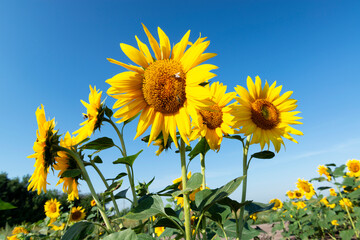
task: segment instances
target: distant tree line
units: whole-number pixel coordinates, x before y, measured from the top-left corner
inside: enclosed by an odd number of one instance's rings
[[[25,176],[20,180],[19,178],[9,179],[6,173],[2,172],[0,175],[0,199],[3,201],[8,202],[15,206],[15,209],[4,210],[0,211],[0,228],[5,227],[6,223],[11,226],[18,225],[24,222],[34,223],[45,218],[44,205],[46,201],[52,198],[56,198],[61,204],[63,209],[62,211],[69,211],[69,203],[67,200],[67,195],[56,190],[48,190],[47,193],[42,193],[39,195],[35,192],[30,192],[27,190],[29,175]],[[75,201],[75,206],[81,206],[85,208],[87,216],[90,211],[91,207],[90,203],[93,197],[89,194],[80,194],[80,199]]]

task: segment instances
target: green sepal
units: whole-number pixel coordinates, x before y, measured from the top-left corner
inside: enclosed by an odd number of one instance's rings
[[[106,106],[104,111],[106,116],[110,119],[112,117],[113,113],[113,111],[109,108]]]
[[[114,164],[126,164],[132,167],[132,166],[134,162],[138,156],[143,150],[140,150],[138,153],[133,155],[117,159],[117,160],[112,163]]]
[[[93,162],[98,163],[103,163],[102,159],[98,156],[95,156],[94,159],[92,159]]]
[[[70,169],[65,171],[64,171],[61,176],[61,178],[67,177],[74,178],[81,175],[82,171],[79,169]]]

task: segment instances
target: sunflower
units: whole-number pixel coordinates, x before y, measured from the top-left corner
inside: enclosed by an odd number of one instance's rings
[[[328,168],[326,166],[322,165],[321,165],[319,166],[318,167],[318,172],[320,176],[323,175],[325,175],[326,176],[328,181],[332,180],[331,179],[331,177],[328,171]]]
[[[286,194],[289,198],[290,199],[294,199],[295,198],[295,194],[294,191],[290,191],[290,190],[286,192]]]
[[[96,206],[96,201],[94,199],[90,201],[92,202],[90,203],[92,207]]]
[[[339,226],[338,222],[336,221],[338,220],[333,220],[332,219],[331,224],[335,226]]]
[[[76,207],[72,207],[70,217],[70,222],[77,222],[83,220],[85,217],[85,209],[84,209],[80,206]]]
[[[306,199],[311,199],[311,198],[315,193],[315,192],[314,188],[312,184],[305,180],[298,179],[297,186],[297,187],[301,193],[305,195]]]
[[[197,114],[195,109],[206,109],[211,105],[210,94],[207,89],[200,85],[215,76],[210,70],[216,69],[216,66],[208,64],[199,65],[217,54],[210,53],[203,53],[209,45],[210,41],[204,41],[206,38],[199,37],[195,43],[191,44],[189,41],[190,30],[185,34],[179,43],[172,48],[169,39],[165,33],[158,27],[160,45],[143,24],[144,30],[148,38],[151,47],[155,55],[155,59],[151,54],[147,45],[143,43],[135,36],[139,50],[129,45],[121,43],[120,47],[127,57],[139,66],[129,65],[117,61],[113,59],[107,59],[111,62],[130,70],[116,75],[105,82],[111,85],[107,92],[111,96],[117,100],[113,107],[114,109],[119,108],[113,116],[119,119],[118,123],[126,121],[141,112],[137,128],[136,138],[142,135],[152,124],[149,141],[148,145],[158,137],[161,131],[166,144],[169,134],[177,148],[178,146],[176,134],[177,128],[183,140],[189,145],[188,137],[191,131],[190,115]],[[192,45],[187,49],[188,45]]]
[[[332,208],[334,208],[336,204],[330,204],[327,199],[328,198],[324,197],[319,201],[322,203],[327,207]]]
[[[56,159],[56,164],[54,165],[54,169],[60,171],[58,175],[60,179],[57,184],[58,185],[62,183],[63,183],[63,192],[67,193],[68,195],[68,200],[72,201],[76,198],[77,199],[79,199],[78,188],[78,180],[81,176],[73,177],[61,177],[64,172],[68,170],[79,169],[75,159],[74,159],[64,151],[59,151],[58,153],[58,157],[54,158]],[[67,132],[64,138],[60,142],[60,146],[71,149],[71,147],[77,144],[77,138],[71,136],[69,132]]]
[[[177,202],[177,205],[180,205],[182,208],[184,205],[184,200],[182,196],[178,196],[173,199]],[[178,188],[179,190],[183,190],[182,183],[182,177],[178,178],[174,180],[173,179],[173,184],[178,184],[179,182]],[[191,172],[190,170],[187,176],[188,181],[189,180],[191,176]]]
[[[37,193],[40,194],[42,189],[46,193],[47,175],[50,167],[52,168],[55,161],[56,152],[52,147],[59,144],[59,137],[54,129],[55,125],[55,121],[54,119],[46,121],[44,108],[42,104],[36,111],[36,115],[38,127],[37,133],[37,138],[34,144],[33,149],[35,153],[27,157],[36,159],[34,167],[36,168],[34,172],[29,180],[28,191],[33,191],[37,190]]]
[[[351,211],[353,207],[353,203],[347,198],[342,198],[339,202],[340,205],[345,211],[347,207],[349,211]]]
[[[88,137],[90,137],[92,134],[96,129],[100,129],[101,123],[102,125],[102,120],[104,113],[103,105],[101,102],[101,98],[102,92],[100,92],[96,89],[95,85],[93,89],[90,84],[90,86],[89,103],[87,103],[82,100],[81,99],[82,104],[86,107],[87,111],[87,113],[82,115],[84,115],[84,119],[86,119],[83,123],[79,124],[83,127],[72,133],[74,134],[72,135],[79,134],[75,137],[77,138],[77,142],[80,142]]]
[[[65,223],[63,223],[59,226],[54,224],[47,225],[49,226],[53,229],[51,230],[58,231],[62,231],[65,227]]]
[[[274,210],[281,209],[283,206],[283,204],[281,200],[279,199],[273,199],[268,202],[270,203],[274,203],[274,205],[272,209]]]
[[[297,207],[297,209],[302,209],[306,207],[306,206],[305,202],[301,201],[297,202],[291,202],[293,205]]]
[[[292,93],[292,90],[281,95],[280,94],[282,86],[276,87],[276,81],[269,87],[267,80],[263,89],[261,79],[257,76],[254,85],[254,83],[250,77],[248,77],[247,82],[248,91],[243,87],[238,85],[235,89],[239,96],[235,98],[241,105],[234,105],[236,111],[235,117],[237,120],[237,127],[242,127],[241,132],[247,136],[253,134],[251,144],[260,143],[261,149],[263,149],[266,143],[270,148],[270,141],[272,142],[275,148],[276,152],[280,152],[281,144],[285,146],[282,137],[286,138],[296,143],[298,142],[289,134],[302,135],[304,134],[290,126],[290,124],[303,124],[297,120],[302,118],[295,115],[301,112],[293,111],[297,106],[296,104],[297,100],[289,99]]]
[[[337,194],[334,188],[330,188],[332,189],[329,189],[330,195],[333,196],[337,196]]]
[[[209,110],[200,110],[195,122],[195,126],[191,135],[190,140],[193,140],[201,136],[206,139],[211,149],[215,150],[219,150],[223,138],[223,134],[227,135],[237,133],[231,127],[235,124],[233,114],[234,109],[225,105],[228,105],[231,100],[233,100],[236,94],[235,92],[225,93],[227,88],[222,83],[216,82],[210,86],[206,86],[208,87],[212,97],[211,99],[214,103]]]
[[[50,218],[53,219],[55,219],[60,216],[60,208],[61,204],[56,199],[52,199],[47,201],[46,202],[44,206],[45,215]]]
[[[295,190],[294,193],[295,198],[299,198],[297,199],[303,198],[304,194],[303,191],[297,190]]]
[[[348,160],[346,164],[348,168],[349,172],[345,173],[350,177],[360,177],[360,161],[355,159],[351,159],[353,160]]]
[[[257,222],[256,221],[258,217],[257,218],[257,213],[254,213],[250,215],[249,218],[253,220],[253,222]]]
[[[165,230],[165,228],[163,227],[155,227],[154,231],[157,236],[159,237]]]
[[[23,227],[15,227],[12,232],[13,235],[16,235],[20,233],[28,234],[29,232]]]

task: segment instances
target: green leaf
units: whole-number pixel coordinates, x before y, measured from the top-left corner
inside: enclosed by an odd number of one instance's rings
[[[324,178],[325,177],[319,177],[317,178],[313,178],[308,181],[310,182],[317,181],[322,182],[328,179]]]
[[[356,185],[354,179],[354,178],[349,177],[345,177],[343,181],[343,185],[353,187]]]
[[[157,239],[147,234],[143,233],[140,234],[138,234],[137,237],[138,240],[155,240]]]
[[[154,228],[157,227],[164,227],[169,228],[178,229],[178,227],[174,222],[167,218],[161,218],[161,219],[157,221],[155,225],[153,226]]]
[[[85,237],[91,234],[94,230],[95,225],[93,224],[94,223],[81,221],[81,222],[76,223],[68,229],[62,238],[62,240],[80,240],[85,239]]]
[[[276,155],[272,152],[267,150],[259,152],[258,152],[251,155],[251,157],[261,159],[270,159],[274,157]]]
[[[146,195],[139,200],[138,204],[135,208],[131,209],[131,211],[122,218],[126,219],[141,220],[149,218],[157,214],[165,214],[164,210],[164,206],[161,197],[157,195]]]
[[[233,200],[228,197],[225,198],[218,202],[220,203],[220,204],[229,206],[232,210],[232,211],[236,212],[244,206],[252,202],[253,201],[247,201],[240,203],[235,200]]]
[[[233,220],[232,222],[233,219],[229,219],[225,221],[224,225],[224,229],[226,233],[228,238],[231,239],[235,239],[237,237],[236,224]],[[223,239],[224,235],[221,229],[219,228],[218,227],[216,233],[221,237],[222,237]]]
[[[192,150],[188,155],[190,157],[189,159],[190,161],[194,158],[199,154],[202,153],[204,156],[210,149],[210,148],[205,138],[201,138],[201,139]]]
[[[105,240],[120,240],[118,239],[125,240],[138,240],[138,238],[135,232],[131,229],[127,229],[123,231],[110,234],[104,238],[102,239]]]
[[[96,163],[103,163],[102,159],[98,156],[95,156],[93,160],[92,161]]]
[[[113,182],[105,191],[105,192],[103,193],[108,194],[120,188],[123,182],[122,178],[121,180]]]
[[[197,189],[202,185],[202,174],[200,173],[196,173],[192,175],[188,181],[186,187],[186,189],[179,191],[174,192],[172,195],[174,197],[175,197],[181,194],[188,193]]]
[[[360,196],[360,189],[358,189],[352,192],[347,196],[350,198],[359,198]]]
[[[135,116],[132,117],[125,121],[124,122],[124,126],[132,121],[136,118],[137,118],[140,113],[139,111]]]
[[[343,177],[344,175],[344,169],[347,167],[344,165],[342,165],[338,167],[333,171],[333,175],[336,177]]]
[[[212,205],[221,200],[227,197],[238,188],[244,178],[244,176],[235,179],[231,181],[225,185],[219,188],[213,190],[207,189],[205,189],[195,194],[195,203],[199,210],[202,211],[207,210]]]
[[[243,138],[239,135],[227,135],[223,137],[230,139],[235,139],[241,141],[242,143],[245,138]]]
[[[267,204],[260,203],[256,202],[257,203],[253,202],[246,205],[245,206],[245,210],[249,212],[247,213],[250,215],[255,213],[264,211],[272,209],[275,203]]]
[[[132,166],[134,162],[138,156],[143,150],[140,150],[137,154],[121,158],[120,158],[113,162],[113,164],[126,164],[130,166]]]
[[[101,137],[103,138],[99,138],[86,144],[79,148],[83,149],[98,150],[104,150],[112,147],[115,146],[112,139],[107,137]]]
[[[119,173],[115,178],[113,178],[105,179],[108,181],[109,180],[113,180],[114,181],[120,179],[128,174],[124,172]]]
[[[351,240],[355,233],[353,229],[348,229],[350,230],[346,230],[340,231],[340,235],[341,239],[346,240]]]
[[[228,206],[226,206],[218,204],[215,204],[209,208],[206,214],[206,216],[212,220],[221,224],[223,224],[231,213],[231,208]]]
[[[169,185],[163,189],[157,192],[157,195],[164,196],[172,196],[172,192],[173,193],[178,190],[178,185],[181,183],[174,183],[176,184]]]
[[[321,191],[322,190],[330,189],[332,187],[325,186],[320,187],[316,188]]]
[[[0,199],[0,210],[7,210],[16,208],[18,208],[14,206],[10,203],[3,201]]]
[[[119,192],[114,196],[116,200],[117,199],[122,199],[126,198],[127,190],[128,192],[129,188],[124,190],[123,190]]]
[[[74,178],[80,175],[81,175],[82,171],[79,169],[71,169],[67,170],[64,172],[63,173],[61,176],[61,178],[67,177]]]
[[[113,111],[107,107],[106,107],[104,111],[105,111],[105,115],[109,118],[111,118],[113,114]]]
[[[332,163],[328,164],[325,164],[325,166],[330,167],[336,167],[336,164]]]

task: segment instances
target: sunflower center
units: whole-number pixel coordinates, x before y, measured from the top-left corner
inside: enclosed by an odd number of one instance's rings
[[[206,124],[209,129],[215,129],[221,126],[223,119],[222,121],[223,114],[220,107],[216,104],[210,107],[213,111],[204,110],[200,110],[200,114],[203,118],[204,123],[202,124]]]
[[[164,113],[174,113],[178,112],[183,105],[186,100],[186,94],[185,90],[186,82],[186,77],[181,64],[178,61],[170,59],[166,59],[162,60],[159,60],[150,65],[145,71],[144,76],[142,89],[145,101],[149,105],[153,107],[157,111]]]
[[[81,212],[80,211],[76,211],[72,213],[72,218],[73,220],[77,220],[81,218]]]
[[[309,193],[310,191],[310,187],[308,185],[304,184],[303,183],[302,188],[306,193]]]
[[[271,103],[266,100],[262,99],[257,99],[256,101],[252,103],[251,107],[251,111],[252,115],[251,118],[254,123],[260,128],[267,130],[272,129],[276,127],[280,121],[279,114],[279,112],[275,106]]]
[[[352,172],[358,172],[360,169],[358,164],[352,164],[350,169],[351,169]]]
[[[55,204],[51,204],[49,210],[51,211],[49,212],[56,213],[57,211],[57,209]]]

